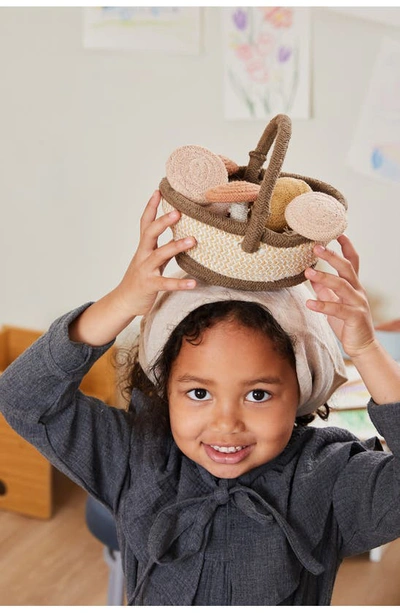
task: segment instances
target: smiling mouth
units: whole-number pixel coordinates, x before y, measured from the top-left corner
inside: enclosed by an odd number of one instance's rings
[[[209,445],[214,449],[222,453],[235,453],[247,447],[246,445],[240,446],[230,446],[230,447],[214,445]]]
[[[225,446],[210,444],[204,444],[204,448],[207,455],[212,461],[221,464],[235,464],[240,462],[246,458],[251,452],[254,445]]]

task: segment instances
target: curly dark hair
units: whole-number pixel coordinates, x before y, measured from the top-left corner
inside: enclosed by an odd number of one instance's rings
[[[205,304],[190,312],[174,329],[153,367],[152,372],[157,385],[152,383],[143,370],[138,361],[138,341],[132,350],[124,351],[124,372],[122,380],[121,390],[124,397],[129,403],[128,410],[135,412],[135,408],[131,398],[133,389],[139,389],[147,398],[148,406],[136,416],[137,426],[153,433],[165,434],[170,431],[168,404],[167,398],[168,384],[172,366],[178,355],[184,341],[194,344],[200,344],[204,330],[211,328],[218,323],[224,321],[236,322],[250,329],[260,331],[271,340],[276,351],[282,356],[289,360],[290,365],[295,369],[295,359],[294,348],[296,340],[285,332],[268,310],[256,303],[244,301],[230,300]],[[329,415],[329,408],[327,404],[322,408],[313,413],[296,418],[295,426],[303,426],[311,423],[317,414],[323,419],[327,419]]]

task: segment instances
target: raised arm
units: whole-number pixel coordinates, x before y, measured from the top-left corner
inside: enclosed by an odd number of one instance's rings
[[[160,194],[156,191],[142,215],[140,244],[119,286],[95,304],[85,305],[59,318],[42,337],[12,363],[0,377],[0,410],[12,428],[33,445],[54,465],[111,508],[118,503],[120,489],[125,477],[130,455],[131,442],[135,434],[132,430],[130,414],[106,405],[98,399],[86,396],[79,389],[82,379],[94,363],[109,347],[118,333],[137,315],[145,314],[151,306],[158,292],[164,289],[177,290],[194,286],[195,282],[165,278],[161,275],[170,258],[194,244],[193,239],[172,242],[158,248],[157,243],[159,235],[179,217],[179,213],[156,217]]]
[[[307,301],[307,307],[326,316],[328,321],[339,340],[359,372],[375,404],[384,404],[400,402],[400,367],[379,343],[375,336],[371,313],[365,291],[358,278],[359,260],[358,255],[348,237],[342,234],[338,239],[342,251],[342,255],[321,246],[315,246],[315,252],[319,258],[325,261],[335,270],[337,274],[315,270],[311,268],[307,269],[305,274],[310,281],[316,294],[316,299]]]
[[[180,213],[175,210],[156,219],[157,211],[161,196],[157,189],[148,202],[141,218],[140,229],[140,241],[135,254],[123,278],[116,288],[92,305],[70,325],[69,334],[72,341],[83,342],[93,346],[101,346],[111,341],[132,322],[136,316],[145,315],[151,308],[159,291],[166,291],[185,290],[193,288],[196,284],[195,280],[187,279],[168,278],[163,276],[163,271],[170,260],[179,253],[189,249],[195,245],[195,238],[189,237],[177,241],[173,240],[158,248],[158,237],[179,219]]]

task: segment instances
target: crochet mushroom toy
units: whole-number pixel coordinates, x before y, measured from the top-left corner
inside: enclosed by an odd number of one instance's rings
[[[288,224],[285,215],[286,209],[289,203],[296,197],[303,193],[312,192],[311,187],[303,180],[291,177],[279,177],[276,182],[271,198],[269,216],[266,223],[268,228],[277,232],[282,232],[287,228]]]
[[[221,211],[225,211],[225,214],[229,213],[230,217],[239,221],[246,222],[248,217],[250,204],[255,201],[260,190],[260,186],[256,184],[245,181],[231,181],[210,189],[206,191],[206,196],[209,202],[213,203],[211,206]]]
[[[227,157],[217,155],[205,148],[200,146],[188,145],[176,149],[167,160],[166,169],[166,175],[172,187],[181,194],[211,211],[219,215],[225,216],[229,213],[232,217],[243,221],[247,220],[248,202],[253,202],[257,197],[260,187],[255,184],[243,181],[229,181],[229,176],[235,174],[239,169],[238,165]]]
[[[217,207],[225,211],[232,218],[239,221],[246,222],[247,220],[251,204],[256,200],[260,189],[259,185],[245,181],[230,180],[227,184],[220,185],[207,191],[206,196],[209,201],[213,203],[210,207]],[[225,156],[219,155],[225,165],[229,177],[236,174],[239,170],[239,166],[229,158]],[[221,206],[225,203],[225,207]]]
[[[174,190],[213,213],[224,217],[229,216],[237,221],[246,222],[251,214],[252,203],[256,200],[260,190],[260,185],[243,180],[233,180],[234,175],[239,171],[239,166],[227,157],[215,154],[204,147],[189,145],[176,149],[170,156],[166,165],[167,179]],[[328,242],[336,238],[343,232],[347,225],[346,212],[342,204],[332,196],[321,192],[313,191],[306,181],[290,176],[282,176],[277,179],[271,198],[266,227],[275,232],[294,232],[310,240]]]
[[[206,205],[210,204],[206,196],[206,191],[219,185],[228,183],[228,172],[223,160],[217,155],[205,148],[200,146],[190,145],[180,147],[173,152],[168,159],[166,165],[166,175],[173,189],[192,201],[202,205]]]

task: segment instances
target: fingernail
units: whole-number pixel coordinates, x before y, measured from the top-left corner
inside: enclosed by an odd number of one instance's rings
[[[305,273],[307,277],[312,277],[316,276],[317,272],[316,270],[312,268],[307,268],[309,269],[306,269]]]
[[[184,244],[190,246],[195,244],[195,239],[191,237],[189,237],[184,239]]]
[[[309,299],[306,302],[307,309],[308,308],[312,310],[316,310],[317,308],[317,301]]]
[[[316,253],[320,253],[321,254],[325,251],[325,247],[322,245],[316,245],[314,249]]]
[[[169,213],[169,217],[172,219],[175,219],[179,217],[179,212],[176,210],[174,210]]]
[[[196,285],[196,281],[194,280],[187,280],[186,283],[186,287],[189,288],[194,288]]]

